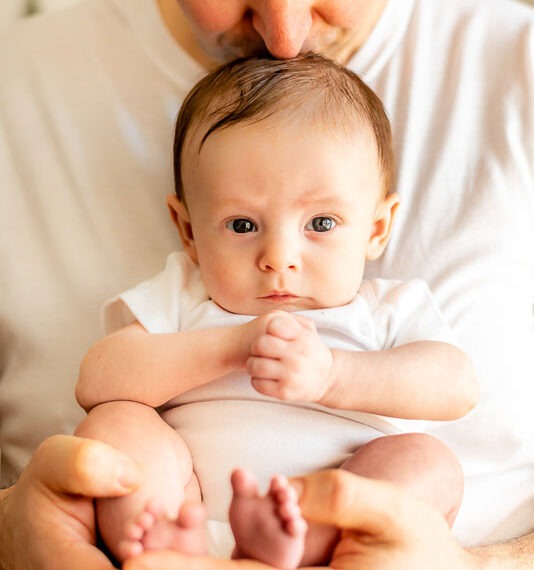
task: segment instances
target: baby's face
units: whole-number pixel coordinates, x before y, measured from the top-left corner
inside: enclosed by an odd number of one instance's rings
[[[293,311],[339,306],[350,302],[359,289],[366,259],[378,257],[385,246],[391,220],[384,222],[384,210],[391,219],[397,199],[382,200],[381,181],[375,144],[368,134],[334,137],[316,129],[264,120],[257,124],[232,127],[214,133],[205,142],[198,156],[189,160],[190,166],[184,169],[184,184],[192,239],[185,249],[199,265],[202,277],[210,297],[223,308],[234,313],[259,315],[274,309]]]

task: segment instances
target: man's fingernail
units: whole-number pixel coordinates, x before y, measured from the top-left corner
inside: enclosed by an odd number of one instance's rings
[[[140,473],[138,468],[130,459],[125,458],[119,460],[118,465],[118,480],[121,485],[126,488],[131,488],[137,486],[140,480]]]

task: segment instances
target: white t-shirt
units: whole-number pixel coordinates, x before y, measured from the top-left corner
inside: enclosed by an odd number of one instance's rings
[[[83,414],[74,401],[74,387],[79,363],[88,346],[101,335],[97,314],[104,300],[156,273],[179,242],[171,223],[166,222],[165,194],[172,192],[172,144],[174,120],[181,100],[204,71],[175,45],[162,23],[154,0],[83,0],[67,10],[29,19],[0,36],[0,423],[1,479],[4,485],[12,483],[41,439],[54,432],[71,432]],[[534,371],[533,299],[534,295],[534,15],[531,8],[506,0],[390,0],[370,38],[349,64],[382,96],[392,121],[398,165],[397,189],[403,201],[385,257],[370,266],[368,276],[407,280],[418,276],[428,282],[443,313],[478,368],[482,401],[467,418],[440,427],[434,432],[453,447],[466,471],[466,493],[456,528],[462,540],[476,543],[503,538],[532,529],[534,516],[534,416],[531,412]]]
[[[268,481],[276,472],[291,476],[339,465],[361,445],[382,435],[421,431],[425,422],[387,417],[356,411],[332,409],[317,404],[281,401],[261,394],[253,389],[246,373],[236,371],[178,396],[163,406],[163,417],[184,439],[192,455],[208,517],[225,522],[231,497],[228,483],[232,469],[245,466],[255,473],[262,488],[267,488]],[[405,282],[374,279],[363,282],[356,297],[346,306],[298,312],[314,322],[322,339],[329,347],[352,351],[388,349],[415,341],[430,340],[455,343],[455,337],[435,303],[426,284],[420,280]],[[170,333],[245,324],[255,317],[226,312],[208,297],[198,269],[184,252],[175,252],[168,257],[165,269],[153,278],[119,295],[106,304],[103,311],[104,331],[110,333],[138,320],[149,333]]]

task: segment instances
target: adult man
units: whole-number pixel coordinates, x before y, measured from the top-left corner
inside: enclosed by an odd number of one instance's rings
[[[27,22],[4,37],[0,46],[0,154],[2,193],[2,282],[0,416],[3,484],[14,483],[32,450],[49,433],[70,431],[81,415],[74,405],[72,383],[83,351],[99,334],[97,315],[102,300],[154,273],[176,243],[165,219],[163,196],[172,190],[169,166],[173,119],[182,97],[210,62],[268,48],[276,57],[290,57],[301,51],[318,50],[342,61],[361,74],[382,97],[391,115],[398,159],[398,189],[415,225],[401,216],[386,257],[370,273],[399,278],[426,277],[460,341],[476,362],[483,392],[479,408],[460,424],[434,428],[463,459],[467,480],[465,504],[457,525],[458,536],[471,544],[502,539],[533,528],[534,458],[529,393],[534,366],[532,307],[534,286],[533,163],[532,67],[534,27],[532,11],[510,2],[493,3],[434,0],[313,1],[245,0],[195,2],[191,0],[87,0],[67,11]],[[67,489],[42,472],[51,447],[43,448],[15,491],[4,496],[0,554],[16,568],[59,568],[53,547],[35,554],[40,521],[54,521],[56,498],[25,516],[24,505],[48,483],[52,490],[85,491],[74,474]],[[494,567],[528,567],[534,564],[534,537],[476,554]],[[68,512],[82,522],[92,506],[88,501],[71,501]],[[61,441],[61,451],[75,461],[74,444]],[[524,562],[517,559],[519,549],[531,549]]]

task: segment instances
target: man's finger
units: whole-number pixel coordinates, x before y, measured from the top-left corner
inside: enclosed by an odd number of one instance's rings
[[[193,556],[183,555],[176,552],[162,551],[156,551],[147,553],[126,561],[123,566],[123,570],[276,570],[262,563],[250,560],[230,560],[213,558],[205,556]]]
[[[334,526],[341,529],[356,530],[367,533],[383,540],[398,540],[403,524],[409,523],[405,519],[412,511],[411,506],[424,508],[422,504],[411,505],[417,501],[406,492],[386,482],[364,478],[340,469],[316,472],[304,477],[290,478],[291,484],[298,490],[300,503],[304,517],[313,522]]]
[[[72,436],[62,435],[57,435],[49,438],[43,442],[36,452],[28,468],[28,476],[34,476],[52,490],[69,494],[93,497],[103,497],[123,495],[137,487],[141,479],[140,471],[130,459],[107,444],[94,440]]]

